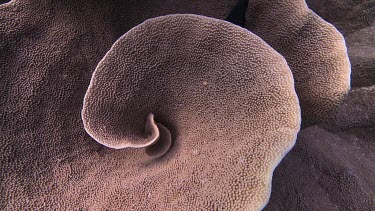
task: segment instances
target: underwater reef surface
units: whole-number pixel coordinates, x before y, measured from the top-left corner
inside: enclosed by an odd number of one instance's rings
[[[97,209],[102,208],[115,209],[121,207],[122,199],[116,198],[124,187],[110,179],[119,175],[123,166],[122,159],[124,151],[109,149],[92,140],[83,127],[81,114],[84,96],[96,66],[117,39],[131,28],[150,18],[175,13],[189,13],[224,19],[236,1],[191,0],[169,1],[54,1],[15,0],[0,5],[0,171],[0,210],[41,209]],[[296,144],[276,168],[273,176],[271,197],[265,210],[371,210],[375,205],[375,145],[374,97],[375,73],[375,35],[374,25],[375,1],[307,0],[309,7],[327,21],[331,22],[345,36],[352,68],[352,89],[349,93],[333,118],[331,125],[324,124],[312,126],[300,131]]]
[[[348,130],[337,132],[332,132],[316,126],[312,126],[299,132],[297,143],[277,168],[274,173],[271,199],[265,210],[365,210],[372,210],[374,206],[374,198],[375,180],[373,176],[375,166],[374,159],[375,142],[374,144],[375,131],[374,127],[364,128],[353,128]]]

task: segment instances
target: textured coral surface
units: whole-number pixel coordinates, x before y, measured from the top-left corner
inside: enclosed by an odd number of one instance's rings
[[[95,71],[86,95],[82,114],[86,131],[97,141],[112,148],[143,147],[154,137],[153,133],[147,137],[144,131],[147,113],[153,113],[156,121],[166,126],[174,137],[171,149],[160,159],[151,159],[140,150],[124,150],[124,170],[120,171],[125,176],[110,178],[116,185],[118,180],[128,180],[121,182],[128,187],[123,193],[119,192],[118,198],[125,198],[123,207],[129,210],[129,204],[137,204],[140,210],[151,208],[159,210],[191,209],[250,210],[257,210],[263,207],[268,200],[273,169],[294,144],[300,125],[300,108],[294,87],[293,76],[284,58],[258,37],[250,31],[222,20],[195,15],[171,15],[150,19],[135,27],[118,39],[97,67]],[[135,177],[148,181],[146,186],[142,183],[131,182]],[[139,197],[144,192],[154,194],[153,198]],[[152,164],[142,168],[139,163],[152,160]],[[178,182],[185,184],[176,186]]]
[[[115,209],[122,206],[123,199],[117,197],[119,192],[128,187],[112,183],[111,177],[119,177],[123,163],[123,151],[106,148],[94,141],[84,130],[81,118],[82,102],[91,78],[96,66],[117,39],[131,28],[150,18],[173,13],[190,13],[204,15],[220,19],[224,19],[236,1],[190,0],[98,1],[50,1],[14,0],[0,6],[0,210],[22,210],[27,208],[52,210],[57,208],[96,209],[105,207]],[[348,100],[343,102],[331,125],[314,126],[301,131],[296,145],[276,169],[274,173],[271,197],[265,210],[370,210],[375,207],[374,166],[374,152],[375,134],[373,98],[373,87],[354,90],[348,94]],[[373,36],[375,2],[371,0],[352,1],[326,0],[312,1],[306,1],[316,13],[337,27],[347,40],[348,51],[352,67],[352,85],[357,88],[374,85],[374,76],[375,50]],[[175,183],[175,188],[185,188],[184,191],[193,191],[182,183]],[[98,195],[91,193],[103,190],[111,190]],[[101,181],[100,187],[91,181]],[[152,193],[141,197],[153,197]],[[104,166],[99,161],[112,165]],[[137,209],[137,205],[133,203],[133,209]],[[144,180],[144,186],[150,181]],[[134,183],[141,182],[137,178]],[[113,201],[113,207],[108,206]]]

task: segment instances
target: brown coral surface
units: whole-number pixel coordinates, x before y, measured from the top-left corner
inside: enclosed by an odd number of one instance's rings
[[[125,198],[122,207],[129,209],[129,204],[137,204],[138,209],[176,210],[187,209],[259,210],[267,202],[270,189],[269,184],[273,169],[294,143],[300,124],[300,108],[294,88],[293,76],[284,58],[258,37],[246,29],[222,20],[195,15],[184,15],[163,16],[151,19],[135,27],[118,39],[98,65],[94,73],[84,100],[82,115],[86,131],[99,143],[112,148],[133,148],[147,147],[149,142],[153,142],[157,129],[149,135],[144,130],[147,116],[150,112],[155,115],[155,121],[169,128],[173,137],[173,147],[160,159],[151,159],[140,150],[123,150],[123,163],[125,170],[118,173],[128,175],[122,177],[124,185],[129,187],[125,192],[112,195]],[[112,177],[113,184],[117,184],[116,177]],[[146,166],[140,165],[145,162],[151,162]],[[149,192],[153,197],[145,197]],[[147,181],[146,187],[141,181]]]
[[[113,186],[110,178],[119,174],[114,170],[124,167],[120,161],[124,152],[110,150],[93,141],[83,128],[80,115],[84,95],[96,66],[117,39],[128,30],[149,18],[174,13],[188,13],[199,14],[222,19],[226,17],[235,1],[193,0],[165,1],[154,0],[136,1],[47,1],[15,0],[0,7],[0,210],[17,210],[29,208],[52,209],[59,207],[83,208],[89,204],[82,205],[76,201],[104,201],[119,192],[121,188]],[[295,148],[285,161],[277,168],[273,178],[273,187],[268,210],[371,210],[370,206],[374,206],[374,183],[373,178],[375,125],[371,124],[362,129],[353,125],[341,132],[334,132],[315,127],[302,131]],[[372,48],[371,37],[368,30],[374,22],[374,0],[353,1],[327,0],[314,1],[307,0],[317,14],[334,24],[348,39],[348,50],[352,65],[353,85],[357,87],[374,85],[374,70],[373,65],[375,58],[368,53],[364,54],[362,50]],[[104,187],[113,190],[111,194],[96,196],[90,192]],[[100,166],[96,161],[112,162],[114,168],[107,169]],[[90,181],[100,179],[104,181],[103,186],[98,187]],[[372,103],[359,101],[361,110]],[[358,100],[370,99],[353,93]],[[60,200],[60,196],[74,200],[70,202]],[[45,196],[40,192],[50,192],[51,196]],[[85,187],[81,186],[82,182],[90,185]],[[355,111],[355,105],[351,111],[349,106],[349,113]]]
[[[358,87],[346,95],[343,102],[338,106],[338,110],[334,112],[333,120],[322,126],[309,128],[301,131],[295,147],[281,163],[274,173],[272,192],[270,202],[264,210],[371,210],[375,207],[374,166],[375,160],[374,156],[375,130],[374,117],[375,109],[374,105],[375,65],[374,46],[375,1],[371,0],[352,1],[330,0],[307,0],[308,5],[319,15],[336,26],[345,36],[352,68],[352,87]],[[323,129],[325,127],[330,130]]]
[[[324,19],[336,26],[345,37],[352,68],[352,87],[359,87],[375,85],[375,7],[375,0],[361,0],[357,1],[345,0],[307,0],[308,6]]]
[[[344,38],[340,32],[332,25],[325,21],[308,8],[304,0],[285,0],[281,1],[253,0],[249,7],[249,15],[247,28],[259,36],[282,55],[284,56],[293,73],[295,83],[296,91],[298,95],[302,112],[302,123],[303,127],[327,121],[340,102],[344,94],[346,94],[350,87],[350,77],[351,69]]]

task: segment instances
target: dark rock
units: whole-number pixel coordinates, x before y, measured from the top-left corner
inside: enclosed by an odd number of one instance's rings
[[[283,210],[365,210],[371,211],[375,206],[375,137],[375,127],[369,128],[354,129],[345,132],[333,133],[321,128],[314,126],[303,130],[299,133],[296,145],[283,160],[274,173],[271,199],[265,209],[270,211]]]
[[[334,25],[346,36],[354,32],[367,27],[371,25],[375,20],[375,1],[371,0],[313,0],[306,0],[306,2],[311,9],[324,19]]]
[[[356,32],[353,33],[346,37],[346,41],[349,55],[352,67],[352,87],[361,87],[375,85],[375,21],[373,24]]]
[[[333,116],[331,123],[329,125],[327,124],[323,127],[329,128],[333,130],[339,131],[346,130],[351,128],[360,127],[371,127],[375,125],[375,85],[370,87],[366,87],[358,88],[352,90],[346,95]]]

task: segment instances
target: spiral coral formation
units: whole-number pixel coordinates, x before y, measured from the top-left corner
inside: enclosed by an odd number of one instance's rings
[[[300,112],[291,72],[284,58],[257,36],[245,29],[222,20],[195,15],[169,15],[148,20],[134,28],[118,39],[96,68],[85,97],[82,115],[86,131],[98,142],[111,148],[134,147],[146,147],[158,137],[157,128],[171,132],[172,145],[163,157],[151,157],[141,149],[130,149],[123,152],[126,161],[123,165],[129,176],[125,179],[126,189],[118,194],[125,200],[121,207],[129,209],[132,204],[137,204],[137,209],[170,210],[187,209],[258,210],[265,206],[269,198],[272,173],[275,167],[294,144],[300,123]],[[150,113],[154,116],[156,123],[150,128]],[[145,166],[143,162],[152,162]],[[160,139],[165,138],[161,132]]]

